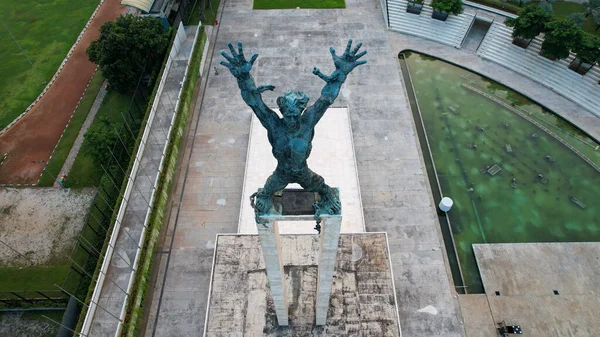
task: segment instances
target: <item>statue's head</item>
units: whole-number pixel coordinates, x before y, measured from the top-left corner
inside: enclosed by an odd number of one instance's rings
[[[309,98],[305,93],[298,91],[290,91],[283,96],[277,97],[277,104],[279,107],[282,114],[284,123],[287,128],[293,130],[297,129],[300,125],[300,118],[303,112],[306,108]]]

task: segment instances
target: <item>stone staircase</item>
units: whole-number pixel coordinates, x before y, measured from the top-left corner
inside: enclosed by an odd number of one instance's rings
[[[595,66],[583,76],[569,69],[568,66],[574,58],[573,54],[565,60],[552,61],[538,54],[539,53],[543,39],[539,36],[534,39],[526,49],[517,46],[512,43],[512,28],[499,23],[494,22],[488,32],[477,51],[477,55],[483,58],[494,62],[534,80],[579,104],[596,115],[600,117],[600,86],[598,82],[600,78],[600,66]]]
[[[397,31],[406,34],[413,35],[428,39],[457,48],[460,48],[463,41],[474,19],[474,15],[465,13],[458,15],[458,16],[450,14],[445,22],[431,18],[433,10],[429,5],[430,2],[426,2],[423,7],[420,15],[406,13],[407,1],[399,0],[388,0],[389,22],[391,30]]]

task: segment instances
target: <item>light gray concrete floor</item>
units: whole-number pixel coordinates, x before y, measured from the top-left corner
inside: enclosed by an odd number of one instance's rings
[[[403,336],[439,336],[456,337],[464,335],[457,301],[449,279],[439,227],[419,151],[411,115],[405,95],[395,52],[391,45],[378,1],[346,1],[347,8],[342,10],[285,10],[251,11],[252,0],[225,1],[215,46],[207,69],[221,68],[219,76],[210,71],[204,93],[196,109],[186,156],[175,196],[174,207],[157,264],[160,266],[149,313],[146,336],[202,336],[216,233],[236,233],[249,133],[251,112],[241,99],[235,79],[220,64],[219,49],[225,49],[228,41],[243,41],[246,55],[260,53],[252,73],[258,85],[274,84],[277,91],[264,94],[267,105],[275,105],[276,97],[291,89],[303,90],[315,101],[325,83],[310,72],[317,65],[325,72],[333,71],[333,63],[328,49],[331,45],[342,52],[349,37],[362,41],[369,54],[365,57],[369,63],[356,69],[348,78],[335,105],[349,105],[367,231],[383,231],[388,233]]]
[[[581,242],[577,243],[524,243],[502,244],[474,244],[473,248],[486,293],[488,308],[480,304],[481,312],[478,316],[482,318],[490,316],[495,323],[504,321],[508,325],[520,325],[523,330],[523,335],[535,337],[560,336],[595,337],[600,336],[600,323],[598,319],[598,310],[600,306],[600,260],[600,242]]]
[[[154,191],[154,183],[159,170],[160,162],[175,109],[177,99],[183,79],[189,56],[189,52],[194,41],[196,27],[194,26],[186,31],[188,35],[180,52],[184,57],[180,55],[172,63],[167,74],[162,92],[158,93],[159,104],[139,163],[139,168],[133,184],[132,190],[120,228],[112,259],[100,295],[98,303],[100,307],[95,311],[89,336],[111,337],[115,335],[119,323],[117,319],[120,315],[126,296],[125,292],[129,283],[133,264],[135,260],[150,199]]]

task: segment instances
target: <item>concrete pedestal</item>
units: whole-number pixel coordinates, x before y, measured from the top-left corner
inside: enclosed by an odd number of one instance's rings
[[[355,159],[352,131],[349,112],[347,108],[329,108],[316,127],[314,138],[312,142],[312,150],[307,162],[309,167],[324,178],[326,183],[330,186],[337,186],[340,190],[340,197],[342,204],[342,233],[359,233],[365,231],[358,176]],[[277,163],[271,152],[271,146],[268,141],[267,132],[255,116],[253,116],[249,140],[238,228],[237,233],[256,234],[254,211],[248,202],[250,196],[258,189],[263,187],[267,179],[275,170]],[[297,221],[288,223],[284,221],[279,221],[279,229],[281,234],[313,234],[314,221],[311,219],[302,225]],[[302,188],[297,184],[290,184],[287,188]]]
[[[278,223],[282,221],[290,222],[297,221],[306,221],[315,225],[314,211],[308,209],[300,210],[289,207],[284,204],[275,204],[274,210],[278,209],[280,213],[272,213],[258,218],[264,223],[256,223],[261,247],[278,322],[281,327],[289,325],[288,310],[288,301],[286,297],[285,276],[283,265],[281,242]],[[321,228],[319,239],[318,267],[315,322],[317,326],[326,324],[335,266],[342,221],[342,216],[325,214],[320,216],[321,222]],[[314,193],[294,190],[289,192],[294,193],[294,203],[307,204],[301,199],[314,200]],[[286,201],[286,189],[282,200]]]
[[[372,336],[383,337],[401,337],[386,233],[365,233],[341,234],[338,244],[326,325],[316,325],[317,286],[319,282],[318,267],[321,262],[319,254],[320,236],[316,234],[280,235],[281,254],[289,319],[289,326],[279,325],[260,241],[258,235],[231,234],[217,236],[206,320],[204,336],[291,337]]]

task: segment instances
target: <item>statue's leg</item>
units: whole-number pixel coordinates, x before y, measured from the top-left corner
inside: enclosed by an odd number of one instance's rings
[[[274,172],[266,181],[262,191],[258,194],[256,204],[256,209],[263,213],[268,213],[272,205],[272,195],[276,192],[285,188],[288,183],[287,179],[276,172]]]
[[[332,214],[338,214],[341,210],[341,204],[338,196],[334,193],[330,186],[326,184],[323,177],[315,173],[311,170],[307,168],[301,175],[297,182],[306,190],[312,192],[316,192],[321,196],[321,201],[319,204],[321,208],[327,208],[326,212],[330,212]]]

